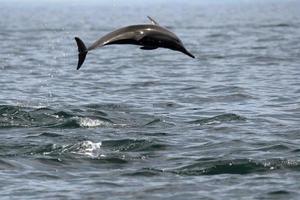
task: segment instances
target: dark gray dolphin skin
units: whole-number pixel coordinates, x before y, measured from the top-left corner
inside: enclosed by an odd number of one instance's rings
[[[87,48],[83,42],[80,38],[76,37],[75,38],[78,48],[79,53],[78,54],[78,60],[77,71],[81,67],[83,63],[88,52],[92,50],[106,45],[119,44],[130,44],[143,46],[139,49],[148,50],[152,50],[160,47],[163,48],[167,48],[172,50],[179,51],[193,58],[195,58],[184,46],[180,39],[176,35],[165,28],[160,26],[155,20],[148,16],[148,19],[153,23],[151,24],[133,25],[121,28],[114,31],[102,37],[96,41],[89,47]]]

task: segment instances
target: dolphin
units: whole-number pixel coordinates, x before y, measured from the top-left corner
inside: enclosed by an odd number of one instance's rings
[[[193,58],[195,58],[184,46],[182,42],[175,34],[163,27],[158,24],[155,20],[148,16],[148,19],[152,22],[149,24],[133,25],[121,28],[107,34],[96,41],[92,45],[87,48],[83,41],[80,38],[76,37],[75,38],[78,48],[78,60],[77,71],[81,67],[85,59],[88,52],[92,50],[103,46],[115,44],[126,44],[141,45],[140,49],[145,50],[153,50],[159,48],[165,48],[181,52]]]

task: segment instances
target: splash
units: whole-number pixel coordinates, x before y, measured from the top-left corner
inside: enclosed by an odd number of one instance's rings
[[[85,141],[78,143],[70,147],[71,149],[71,153],[77,154],[90,157],[93,158],[101,157],[105,157],[105,155],[101,154],[100,149],[101,151],[101,148],[102,142],[95,143],[91,141]]]
[[[102,126],[106,127],[111,125],[111,123],[101,120],[96,119],[92,119],[84,117],[85,118],[79,118],[79,121],[78,119],[80,127],[97,127]]]

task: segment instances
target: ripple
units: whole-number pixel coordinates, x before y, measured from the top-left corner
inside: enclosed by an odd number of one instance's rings
[[[95,109],[93,110],[99,110],[99,109],[104,110],[108,110],[112,111],[110,110],[116,111],[114,110],[121,111],[127,111],[128,109],[128,105],[122,104],[107,103],[105,104],[89,104],[84,107]]]
[[[167,147],[168,146],[157,141],[140,140],[132,139],[123,139],[121,140],[112,140],[104,141],[102,142],[103,146],[114,150],[117,151],[158,151],[165,150]]]
[[[144,168],[133,172],[127,173],[122,174],[125,176],[140,176],[149,177],[161,175],[162,172],[163,174],[163,170],[159,170],[152,168]]]
[[[281,195],[290,194],[290,192],[285,190],[276,190],[278,191],[274,191],[267,193],[270,195]]]
[[[8,161],[6,161],[2,159],[0,159],[0,170],[9,170],[17,168],[16,167],[15,165]]]
[[[212,117],[200,119],[189,122],[190,123],[198,124],[202,125],[217,124],[228,122],[237,121],[246,121],[247,118],[244,117],[236,114],[230,113],[225,113],[227,114],[223,114]]]
[[[297,199],[299,195],[297,192],[293,191],[285,190],[286,189],[282,189],[278,190],[275,190],[268,192],[266,198],[263,199]]]
[[[248,100],[255,99],[254,97],[248,94],[240,93],[235,93],[233,94],[220,96],[216,96],[212,97],[213,101],[218,102],[235,102],[244,101]]]
[[[283,23],[279,23],[277,24],[270,24],[260,25],[260,27],[267,28],[274,28],[279,27],[277,28],[284,27],[282,28],[289,27],[293,27],[294,25],[293,24]]]
[[[257,149],[257,150],[262,151],[277,151],[279,150],[282,151],[291,149],[286,145],[280,144],[274,144],[276,145],[272,145]]]
[[[211,34],[210,34],[206,37],[217,38],[231,39],[233,37],[231,35],[222,33],[213,33]]]
[[[38,138],[42,137],[49,138],[54,138],[64,136],[62,135],[57,133],[51,132],[43,132],[38,134],[32,133],[34,134],[29,134],[29,135],[25,137],[27,138]]]
[[[156,124],[162,121],[161,119],[153,119],[153,120],[145,124],[144,126],[147,126]]]
[[[26,177],[33,177],[44,180],[46,179],[49,180],[59,180],[61,177],[57,175],[52,174],[48,172],[41,172],[37,171],[39,172],[30,172],[26,174]]]

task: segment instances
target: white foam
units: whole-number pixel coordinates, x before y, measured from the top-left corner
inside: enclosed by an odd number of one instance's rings
[[[111,126],[112,124],[108,122],[96,119],[84,118],[79,118],[79,125],[82,127],[92,127],[107,126]]]
[[[75,145],[73,145],[77,147],[71,152],[73,153],[88,156],[93,158],[98,157],[103,157],[103,156],[100,151],[102,143],[101,142],[95,143],[91,141],[84,141]]]
[[[16,105],[17,106],[21,108],[27,108],[40,109],[47,108],[48,105],[47,104],[39,103],[35,104],[32,102],[27,102],[23,101],[25,102],[17,102]]]

